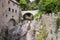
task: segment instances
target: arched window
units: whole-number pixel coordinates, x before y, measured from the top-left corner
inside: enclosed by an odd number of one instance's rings
[[[16,25],[16,21],[14,19],[10,19],[8,23],[10,24],[8,25],[15,26]]]

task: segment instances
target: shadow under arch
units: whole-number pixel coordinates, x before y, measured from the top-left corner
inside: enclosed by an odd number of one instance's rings
[[[15,20],[14,19],[10,19],[8,23],[9,25],[14,26],[17,24]]]
[[[28,12],[27,14],[26,12],[23,16],[23,19],[26,20],[33,20],[34,19],[33,14]]]

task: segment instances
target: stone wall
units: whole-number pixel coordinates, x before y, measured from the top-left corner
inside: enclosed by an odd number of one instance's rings
[[[53,14],[49,13],[51,14],[43,14],[41,19],[38,19],[37,22],[37,29],[39,33],[37,34],[41,33],[42,26],[45,25],[46,25],[46,29],[48,33],[47,35],[48,35],[46,39],[47,40],[56,40],[56,32],[55,34],[56,28],[56,22],[57,16],[55,16],[54,12]]]
[[[3,0],[0,0],[0,32],[2,27],[3,27],[4,23],[4,18],[3,9],[4,11],[3,6]]]
[[[48,32],[48,35],[47,40],[56,40],[56,34],[55,36],[56,26],[56,21],[57,17],[52,14],[48,15],[42,15],[42,21],[46,24],[46,28]]]

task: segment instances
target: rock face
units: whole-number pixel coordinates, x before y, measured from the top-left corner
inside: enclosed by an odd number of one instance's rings
[[[55,35],[56,27],[56,18],[57,20],[56,16],[51,15],[47,16],[49,15],[43,15],[42,17],[42,21],[45,22],[47,31],[48,31],[48,35],[47,40],[53,40],[51,39],[56,40],[56,33]]]
[[[44,23],[46,25],[46,30],[47,30],[48,34],[47,34],[47,37],[46,40],[59,40],[59,34],[60,32],[58,32],[58,34],[55,33],[56,32],[56,20],[57,20],[57,16],[54,16],[54,14],[50,14],[48,15],[48,14],[44,14],[42,15],[42,18],[37,20],[37,24],[36,25],[37,25],[37,31],[38,33],[37,34],[39,34],[39,31],[41,34],[42,27]],[[56,39],[56,35],[58,37],[58,39]],[[40,30],[40,31],[39,30]]]
[[[22,38],[19,40],[37,40],[37,38],[35,34],[34,34],[35,22],[34,24],[35,20],[34,22],[32,21],[26,20],[24,21],[27,23],[23,24],[21,30],[22,28],[22,33],[21,34]],[[24,37],[25,37],[25,38],[24,39]]]
[[[37,40],[37,34],[41,33],[42,31],[41,32],[43,24],[47,25],[46,26],[46,29],[48,33],[46,40],[59,40],[60,38],[59,33],[60,35],[60,33],[59,29],[57,34],[55,33],[56,29],[56,21],[57,17],[53,15],[49,14],[51,15],[45,15],[47,14],[41,16],[43,17],[41,19],[33,20],[25,20],[21,23],[18,23],[20,24],[13,26],[15,27],[11,26],[12,27],[13,27],[11,30],[7,27],[10,25],[5,25],[3,29],[2,28],[0,35],[1,33],[0,38],[0,40],[4,40],[6,38],[8,40]],[[6,31],[8,32],[7,34],[8,36],[5,35]],[[58,37],[57,39],[55,38]],[[8,30],[9,31],[7,31],[7,30]]]
[[[35,26],[36,28],[35,24],[36,26],[35,22],[36,23],[33,19],[33,21],[25,20],[22,24],[20,23],[10,30],[9,30],[7,25],[5,28],[5,25],[1,32],[1,38],[0,36],[1,39],[0,40],[5,40],[6,37],[6,40],[37,40],[37,35],[35,33]],[[7,30],[7,36],[5,35],[6,33]],[[5,38],[4,39],[4,37],[5,37]]]

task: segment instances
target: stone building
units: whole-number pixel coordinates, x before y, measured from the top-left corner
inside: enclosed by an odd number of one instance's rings
[[[16,26],[19,22],[21,11],[20,7],[17,0],[0,0],[0,40],[4,40],[5,35],[6,37],[5,32],[7,31],[7,33],[10,33],[10,31],[8,32],[7,30],[11,30],[11,29],[15,28],[15,24]],[[12,30],[12,31],[13,31],[14,30]]]
[[[17,0],[0,0],[0,24],[3,24],[3,25],[7,23],[7,24],[9,24],[9,26],[14,26],[19,23],[19,17],[21,13],[20,7]],[[4,23],[4,24],[3,23]]]
[[[2,6],[3,6],[2,4],[2,0],[0,0],[0,31],[2,26],[4,22],[4,19],[3,14],[2,11],[3,13],[2,9],[3,10]]]

